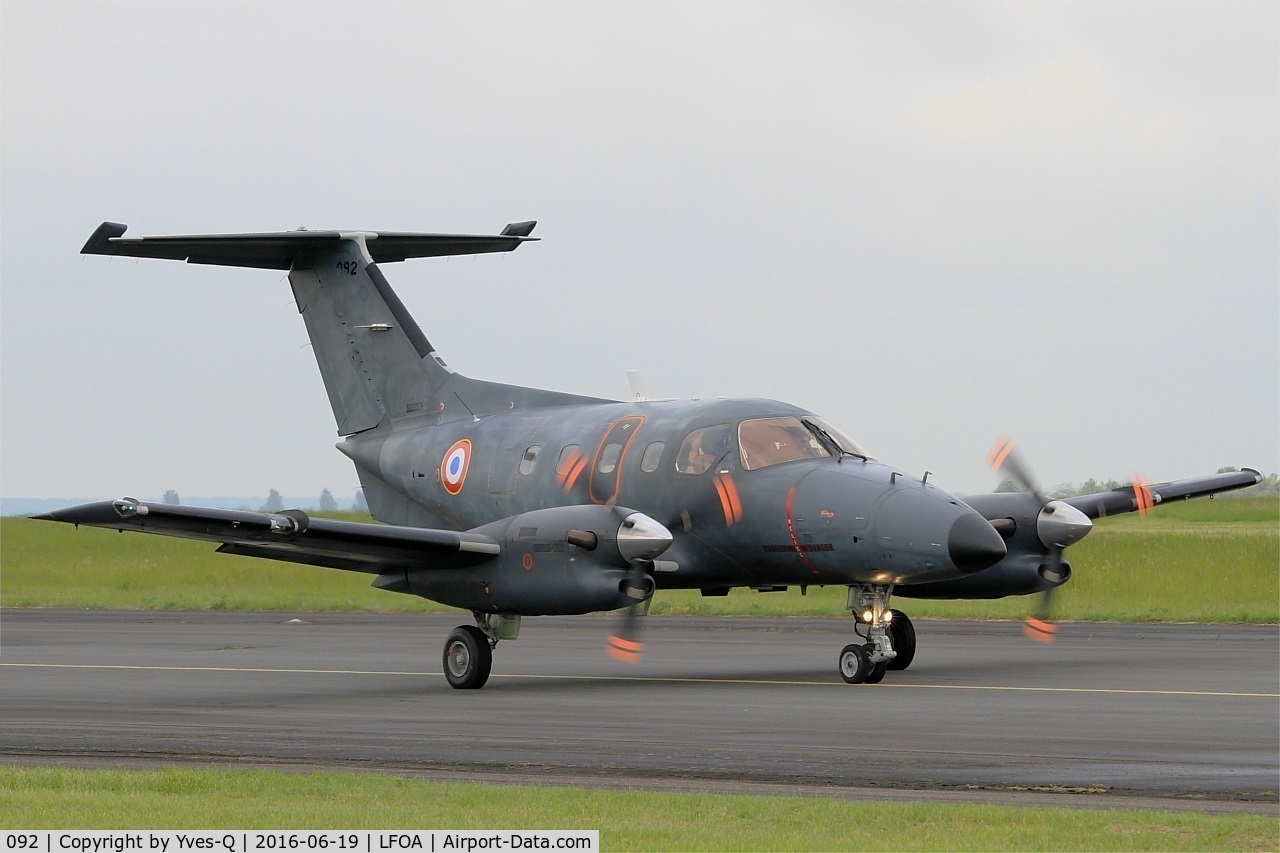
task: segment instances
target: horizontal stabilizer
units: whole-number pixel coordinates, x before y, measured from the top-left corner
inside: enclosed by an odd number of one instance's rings
[[[339,241],[362,235],[371,257],[377,263],[399,262],[409,259],[512,251],[522,243],[539,239],[528,236],[537,222],[528,221],[508,225],[500,235],[474,235],[355,231],[298,231],[263,233],[166,236],[125,238],[126,225],[106,221],[98,227],[81,250],[81,254],[111,255],[132,257],[183,260],[189,263],[288,270],[300,253],[324,251]]]
[[[81,505],[38,515],[33,518],[111,529],[150,533],[222,543],[221,552],[378,574],[397,568],[432,569],[457,569],[478,565],[500,554],[500,545],[491,537],[481,534],[313,518],[298,510],[263,513],[141,502],[127,498]]]

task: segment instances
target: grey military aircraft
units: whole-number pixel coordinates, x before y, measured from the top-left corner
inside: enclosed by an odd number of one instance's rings
[[[497,642],[517,639],[522,617],[624,610],[621,622],[605,649],[621,661],[639,659],[641,618],[656,589],[698,589],[713,597],[744,586],[763,592],[828,585],[846,585],[855,639],[840,651],[837,670],[847,683],[874,683],[910,665],[917,647],[914,626],[890,598],[985,598],[1044,593],[1044,603],[1028,631],[1048,640],[1047,594],[1071,577],[1062,551],[1089,533],[1094,518],[1252,485],[1261,475],[1250,469],[1053,501],[1039,490],[1009,441],[993,449],[991,463],[1025,490],[960,497],[874,458],[854,438],[810,411],[767,399],[621,402],[471,379],[450,369],[391,288],[380,265],[416,258],[512,251],[530,240],[534,222],[512,223],[496,235],[321,231],[125,238],[126,226],[106,221],[93,233],[81,253],[181,260],[190,263],[286,270],[336,419],[339,450],[353,461],[376,524],[314,518],[299,510],[261,513],[148,503],[130,498],[87,504],[36,516],[47,520],[213,541],[218,552],[368,573],[374,586],[471,611],[476,624],[459,626],[445,639],[443,673],[454,688],[478,688],[487,683]]]

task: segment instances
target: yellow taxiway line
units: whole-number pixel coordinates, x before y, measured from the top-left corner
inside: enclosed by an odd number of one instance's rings
[[[344,670],[195,666],[123,665],[104,665],[0,662],[0,667],[99,670],[127,670],[173,672],[207,672],[265,674],[386,676],[433,678],[438,673],[413,671]],[[925,689],[1016,692],[1039,692],[1092,694],[1222,697],[1278,699],[1280,693],[1256,693],[1209,691],[983,685],[917,684],[899,682],[863,686],[881,689]],[[573,675],[494,673],[490,678],[595,681],[794,686],[825,687],[848,686],[839,681],[809,681],[765,679],[677,677],[657,676]]]

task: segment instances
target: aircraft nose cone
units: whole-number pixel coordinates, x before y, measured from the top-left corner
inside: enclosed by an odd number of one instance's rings
[[[959,570],[969,573],[978,572],[995,564],[1005,557],[1007,550],[1003,539],[987,521],[975,513],[970,513],[962,516],[953,523],[947,541],[948,553],[952,562]]]

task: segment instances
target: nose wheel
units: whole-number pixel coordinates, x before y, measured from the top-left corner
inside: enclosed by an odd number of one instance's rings
[[[907,669],[910,665],[914,658],[916,649],[916,633],[912,623],[906,614],[896,610],[890,610],[889,634],[896,656],[888,662],[887,669],[899,671]]]
[[[857,644],[849,644],[842,650],[839,660],[839,668],[841,676],[846,683],[853,684],[863,683],[872,669],[867,651],[863,645]]]
[[[871,653],[866,645],[850,644],[843,649],[840,656],[839,665],[840,674],[844,681],[851,684],[866,683],[871,684],[880,683],[883,679],[889,666],[889,661],[882,661],[878,663],[871,663]]]

